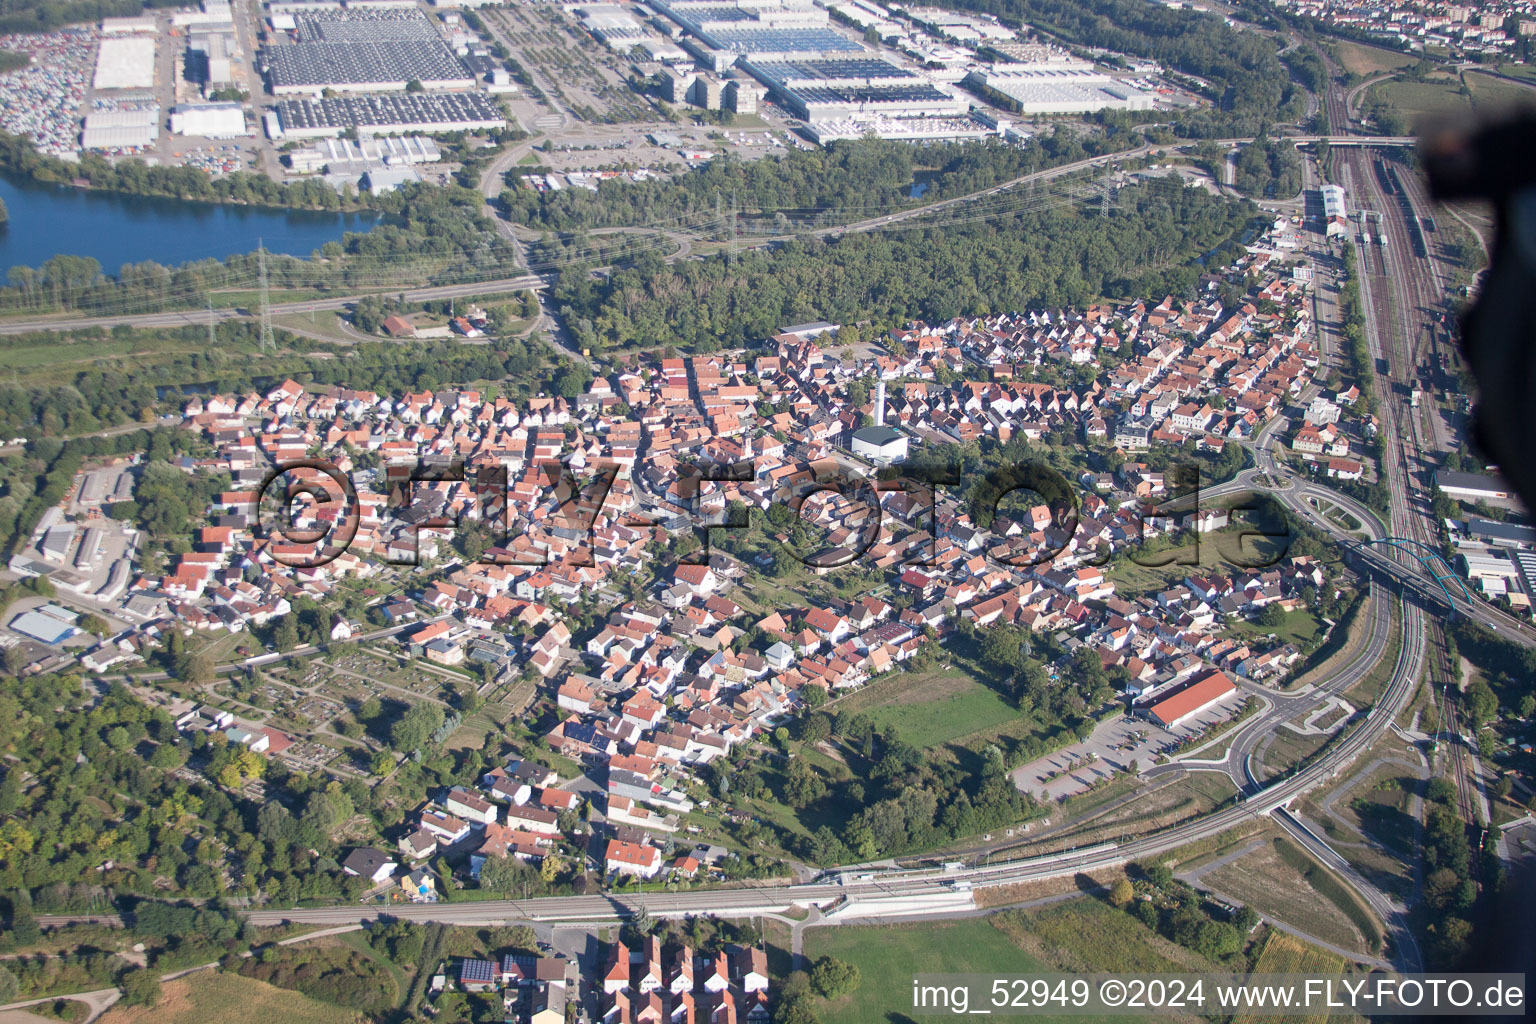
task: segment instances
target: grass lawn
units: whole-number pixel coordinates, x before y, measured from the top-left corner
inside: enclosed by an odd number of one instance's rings
[[[1252,523],[1239,513],[1232,518],[1237,525],[1201,536],[1199,542],[1163,549],[1132,549],[1122,556],[1117,556],[1104,571],[1107,579],[1115,583],[1120,596],[1138,596],[1163,590],[1176,585],[1187,575],[1204,570],[1233,571],[1234,566],[1265,564],[1284,552],[1279,549],[1283,542],[1243,536],[1243,532],[1255,529]],[[1139,564],[1136,557],[1143,562],[1160,564]]]
[[[1369,672],[1341,695],[1356,707],[1373,706],[1387,683],[1393,676],[1401,645],[1401,608],[1394,604],[1392,611],[1395,616],[1387,645],[1381,658]],[[1364,629],[1363,611],[1359,628]]]
[[[905,1020],[912,1010],[912,979],[922,973],[1024,973],[1047,969],[1044,964],[1028,955],[993,923],[994,917],[912,925],[856,927],[816,927],[804,933],[804,952],[811,961],[829,955],[859,966],[862,980],[858,991],[833,1001],[817,1000],[817,1015],[824,1024],[861,1024]]]
[[[33,385],[68,382],[85,364],[104,369],[113,368],[142,370],[169,363],[177,357],[204,353],[207,348],[206,336],[200,333],[195,339],[184,339],[171,332],[136,332],[128,337],[83,338],[76,335],[51,332],[39,336],[8,341],[4,348],[6,366],[15,372],[18,383]],[[241,344],[228,344],[230,354],[254,352],[254,348]]]
[[[210,1021],[256,1020],[280,1020],[288,1024],[356,1024],[364,1019],[359,1013],[312,999],[300,993],[221,971],[203,971],[187,977],[163,983],[163,1000],[155,1007],[132,1007],[115,1006],[100,1018],[101,1024],[205,1024]]]
[[[1474,95],[1474,101],[1478,107],[1498,106],[1518,104],[1533,105],[1536,101],[1536,81],[1529,86],[1514,83],[1474,72],[1467,72],[1464,78]]]
[[[816,1012],[823,1024],[907,1024],[927,1017],[912,1012],[912,982],[917,975],[952,973],[1020,975],[1044,971],[1085,972],[1197,972],[1218,969],[1213,964],[1149,931],[1132,917],[1088,896],[1034,911],[1006,911],[983,918],[909,925],[856,927],[818,927],[805,931],[805,953],[811,960],[830,955],[859,966],[862,980],[857,992],[831,1001],[816,999]],[[989,1009],[985,992],[972,991],[971,1013]],[[1091,1018],[1061,1016],[1080,1024]],[[1030,1015],[1039,1019],[1056,1019],[1049,1015]]]
[[[1353,42],[1339,41],[1334,44],[1334,54],[1340,65],[1348,72],[1365,77],[1410,66],[1416,62],[1415,57],[1395,51]]]
[[[867,714],[879,728],[894,726],[905,740],[920,748],[930,748],[970,735],[1008,718],[1018,717],[1019,712],[994,691],[959,671],[941,671],[918,675],[896,674],[876,681],[848,700],[846,706]]]
[[[1320,617],[1309,611],[1298,610],[1284,614],[1284,621],[1277,627],[1267,627],[1258,622],[1244,619],[1232,619],[1227,630],[1234,638],[1247,639],[1273,634],[1282,642],[1289,642],[1306,651],[1324,627]]]
[[[1469,98],[1460,94],[1459,83],[1453,79],[1421,82],[1390,81],[1375,86],[1369,91],[1382,98],[1392,107],[1404,116],[1410,124],[1421,118],[1442,114],[1469,112],[1471,105]]]
[[[1536,86],[1536,65],[1522,64],[1505,64],[1499,66],[1497,70],[1502,74],[1515,78],[1521,79]]]
[[[1266,777],[1274,777],[1313,754],[1333,738],[1333,733],[1300,734],[1286,728],[1278,728],[1263,751],[1262,760]]]

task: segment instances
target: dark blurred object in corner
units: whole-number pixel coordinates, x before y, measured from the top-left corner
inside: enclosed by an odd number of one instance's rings
[[[1432,126],[1422,134],[1418,151],[1436,200],[1480,199],[1493,203],[1496,214],[1496,239],[1477,301],[1467,312],[1462,323],[1463,348],[1480,392],[1474,416],[1475,442],[1513,485],[1528,509],[1536,509],[1536,459],[1531,458],[1536,429],[1530,414],[1536,406],[1536,111],[1527,110],[1494,119]]]

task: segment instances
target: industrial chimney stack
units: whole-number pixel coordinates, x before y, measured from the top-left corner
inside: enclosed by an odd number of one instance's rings
[[[875,398],[875,402],[874,421],[876,426],[883,426],[885,422],[885,410],[886,390],[884,380],[880,380],[877,384]]]

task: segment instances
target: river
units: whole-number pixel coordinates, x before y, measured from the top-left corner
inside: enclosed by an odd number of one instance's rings
[[[0,195],[9,213],[9,222],[0,228],[0,285],[11,266],[37,266],[59,253],[96,258],[106,274],[115,275],[123,264],[152,260],[168,267],[208,257],[218,258],[257,250],[259,241],[268,251],[306,257],[328,241],[340,240],[347,231],[367,231],[378,217],[372,213],[326,213],[191,202],[165,198],[140,197],[40,184],[0,176]]]

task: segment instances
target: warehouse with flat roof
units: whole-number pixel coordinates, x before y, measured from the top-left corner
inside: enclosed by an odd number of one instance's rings
[[[180,104],[172,107],[170,117],[170,129],[174,134],[197,136],[207,138],[231,138],[248,134],[242,105],[235,102],[219,102],[196,104]]]
[[[294,15],[298,42],[268,46],[265,58],[274,95],[318,94],[327,89],[339,91],[403,91],[410,82],[419,81],[426,89],[467,89],[473,87],[475,75],[457,57],[426,15],[413,7],[306,11]]]
[[[161,109],[156,104],[142,107],[90,112],[84,119],[80,145],[86,150],[111,151],[151,147],[157,142]]]
[[[339,91],[404,91],[409,83],[416,80],[428,89],[468,89],[474,86],[474,77],[442,41],[387,40],[367,43],[303,43],[272,47],[267,53],[267,65],[274,95],[319,93],[327,89]]]
[[[505,112],[496,100],[479,93],[453,93],[437,95],[413,93],[279,101],[275,110],[283,137],[296,139],[334,137],[353,127],[370,134],[399,134],[486,130],[504,128],[507,123]]]
[[[795,60],[779,60],[750,57],[742,60],[741,68],[770,88],[827,85],[898,85],[914,83],[920,80],[917,73],[882,58],[871,56],[841,56]]]
[[[32,610],[26,611],[15,617],[8,625],[11,630],[54,647],[80,632],[76,622],[78,616],[63,607],[51,604]]]
[[[1503,481],[1493,476],[1440,469],[1435,472],[1435,484],[1446,496],[1459,501],[1507,500],[1512,497],[1512,493]]]
[[[117,35],[101,39],[92,85],[96,90],[149,89],[154,86],[156,41],[155,36],[131,35]]]
[[[789,60],[752,57],[741,60],[741,68],[771,90],[778,102],[797,116],[809,122],[842,121],[857,118],[898,118],[947,117],[963,114],[970,104],[947,85],[937,85],[918,73],[881,58],[866,56],[832,56]]]
[[[1104,73],[1087,69],[1044,66],[1006,65],[972,71],[964,80],[965,84],[985,96],[1026,115],[1069,114],[1087,113],[1105,109],[1126,110],[1151,110],[1154,102],[1154,95],[1125,84]]]

